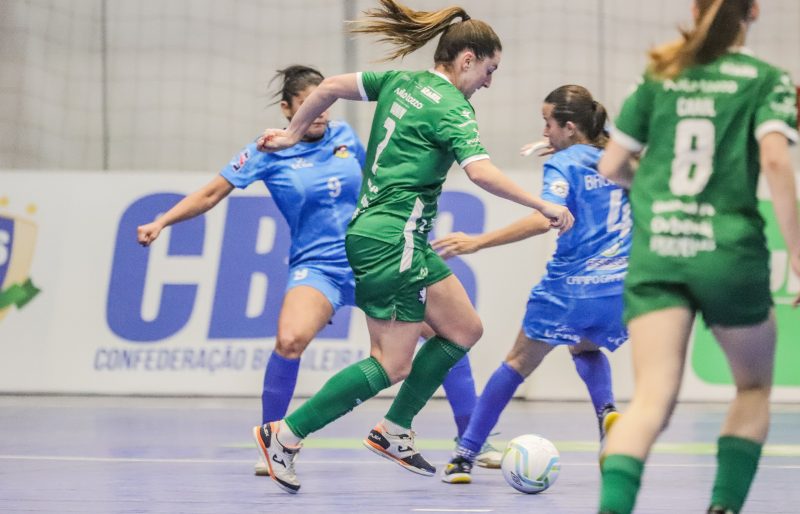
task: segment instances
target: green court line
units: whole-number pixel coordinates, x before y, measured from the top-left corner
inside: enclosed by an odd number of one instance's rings
[[[690,442],[692,443],[659,443],[655,445],[653,452],[658,454],[677,455],[716,455],[716,444],[712,443]],[[331,449],[350,450],[363,448],[362,439],[350,438],[312,438],[303,441],[304,448]],[[552,441],[560,452],[581,453],[598,453],[598,443],[590,441]],[[763,450],[763,456],[786,457],[800,457],[800,444],[771,445],[767,443]],[[419,450],[454,450],[454,441],[450,439],[420,439],[416,441]],[[255,444],[251,442],[241,442],[221,445],[225,448],[252,448]],[[491,444],[500,449],[504,448],[508,442],[507,440],[497,440],[492,439]]]

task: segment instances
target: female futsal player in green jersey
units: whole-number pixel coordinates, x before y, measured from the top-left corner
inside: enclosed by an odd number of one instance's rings
[[[392,0],[381,0],[381,8],[367,11],[367,17],[354,24],[356,33],[379,34],[397,47],[392,57],[406,56],[440,34],[432,69],[421,71],[364,72],[328,77],[305,101],[286,130],[268,129],[260,142],[260,149],[273,152],[296,144],[310,122],[339,98],[377,102],[369,143],[360,197],[346,237],[346,251],[356,279],[356,304],[366,313],[371,342],[371,356],[333,376],[320,391],[285,419],[254,428],[254,436],[270,467],[274,481],[290,493],[300,488],[293,466],[301,440],[396,382],[406,379],[384,420],[378,423],[364,442],[368,448],[414,472],[432,477],[436,470],[416,451],[410,423],[441,383],[451,366],[463,357],[482,335],[482,324],[461,283],[426,241],[437,211],[437,203],[446,174],[454,160],[478,186],[494,194],[542,212],[561,232],[570,228],[574,220],[566,207],[544,201],[521,188],[493,165],[481,143],[474,111],[469,99],[476,90],[490,85],[501,58],[501,42],[488,23],[471,19],[462,8],[452,7],[433,12],[416,12]],[[424,320],[438,334],[423,344],[411,363]]]
[[[753,0],[695,0],[694,11],[695,26],[677,42],[654,49],[650,64],[636,90],[625,101],[610,143],[599,167],[601,174],[622,184],[630,184],[634,223],[633,242],[624,294],[626,319],[632,344],[636,382],[632,404],[610,431],[602,467],[601,512],[622,514],[632,512],[647,454],[672,413],[682,377],[688,342],[696,313],[701,313],[726,355],[737,389],[718,441],[718,467],[708,513],[739,513],[756,471],[769,424],[769,401],[773,372],[775,329],[770,290],[769,257],[756,192],[759,173],[763,171],[794,272],[800,274],[800,227],[797,216],[795,182],[787,145],[797,142],[795,90],[787,74],[757,58],[742,47],[748,27],[758,17],[758,3]],[[630,157],[647,147],[635,175],[628,163]]]

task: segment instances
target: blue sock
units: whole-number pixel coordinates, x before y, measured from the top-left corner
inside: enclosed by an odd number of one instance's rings
[[[610,366],[607,358],[601,350],[578,353],[572,356],[578,373],[586,385],[588,390],[596,413],[599,416],[605,406],[614,404],[614,398],[612,388],[612,383]]]
[[[501,413],[511,399],[517,388],[525,379],[520,374],[504,361],[492,375],[486,385],[475,407],[469,426],[461,438],[458,453],[467,458],[474,459],[474,455],[478,453],[488,437],[492,429],[496,424]]]
[[[285,417],[288,407],[294,392],[300,363],[300,359],[289,359],[281,356],[273,350],[267,365],[264,377],[262,396],[262,423],[279,420]]]
[[[468,355],[464,355],[451,369],[443,381],[443,385],[446,395],[451,407],[458,432],[458,438],[462,436],[468,425],[477,401],[475,386],[470,363]]]

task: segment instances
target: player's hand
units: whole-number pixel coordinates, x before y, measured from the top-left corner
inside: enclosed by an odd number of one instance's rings
[[[551,227],[559,229],[559,235],[563,234],[573,226],[574,222],[574,218],[571,212],[564,206],[549,202],[543,201],[544,205],[540,210],[541,213],[550,220]]]
[[[145,247],[149,246],[159,235],[163,227],[157,222],[151,222],[151,223],[137,227],[137,237],[139,244]]]
[[[441,238],[436,239],[431,244],[432,248],[438,252],[442,258],[447,259],[456,255],[469,254],[473,253],[480,249],[477,237],[470,236],[462,232],[455,232]]]
[[[288,132],[284,129],[266,129],[262,135],[257,139],[257,149],[262,152],[273,152],[285,149],[291,147],[299,141]]]
[[[521,147],[520,151],[520,155],[524,157],[529,156],[535,153],[537,156],[542,157],[555,153],[555,149],[550,145],[549,140],[546,139],[535,142],[529,143]]]

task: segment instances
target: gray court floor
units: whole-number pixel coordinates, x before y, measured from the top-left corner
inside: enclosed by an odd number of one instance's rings
[[[507,485],[499,471],[477,468],[471,485],[451,485],[410,473],[362,448],[360,441],[388,407],[388,400],[372,400],[308,439],[296,465],[303,486],[299,495],[286,495],[268,479],[251,475],[257,455],[249,431],[260,415],[259,399],[0,396],[0,513],[48,512],[69,513],[358,513],[592,513],[596,510],[599,476],[596,460],[596,425],[588,403],[554,403],[514,401],[502,417],[495,438],[499,443],[524,433],[537,433],[554,441],[562,454],[562,473],[553,487],[539,495],[523,495]],[[714,472],[713,442],[724,413],[724,404],[682,404],[648,464],[637,513],[702,513],[705,509]],[[775,406],[770,440],[744,513],[800,513],[800,406]],[[455,429],[446,400],[433,400],[415,422],[419,443],[426,456],[439,467],[448,459]]]

